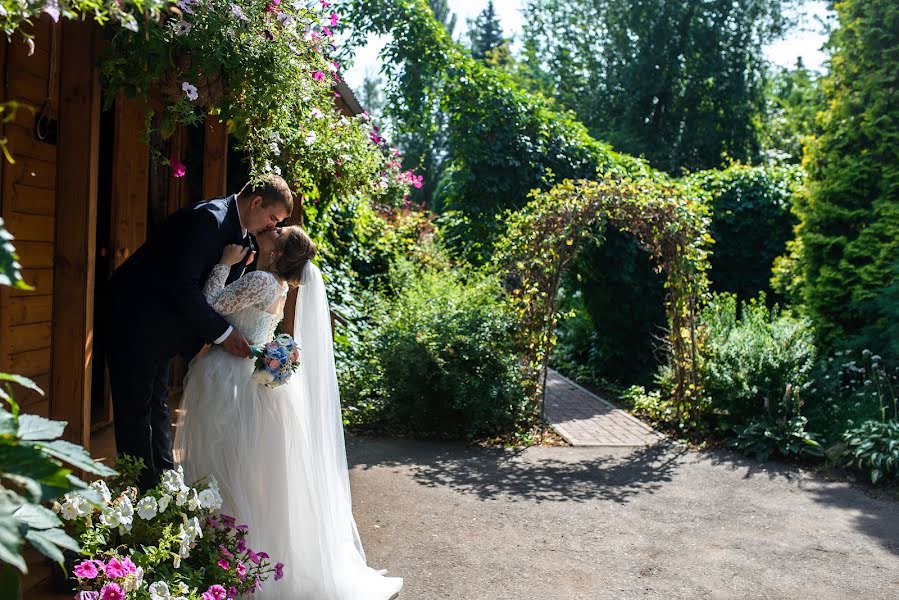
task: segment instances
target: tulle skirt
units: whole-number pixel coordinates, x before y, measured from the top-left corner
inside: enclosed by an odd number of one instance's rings
[[[273,562],[285,563],[283,580],[269,579],[253,597],[265,600],[387,600],[402,588],[402,578],[387,577],[367,565],[351,511],[347,475],[336,480],[332,469],[321,466],[334,456],[334,449],[313,447],[322,437],[310,428],[319,426],[308,412],[316,400],[304,397],[305,377],[301,367],[288,384],[272,390],[252,381],[253,363],[215,347],[191,363],[185,382],[175,441],[175,454],[189,482],[211,475],[218,481],[223,502],[223,510],[249,526],[248,543],[253,550],[268,552]]]

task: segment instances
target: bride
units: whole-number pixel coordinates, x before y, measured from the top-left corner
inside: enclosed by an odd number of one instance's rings
[[[258,269],[225,286],[230,267],[245,258],[245,248],[229,245],[203,288],[207,301],[255,346],[272,340],[277,324],[281,321],[289,287],[298,285],[293,334],[301,349],[301,365],[286,385],[272,389],[252,381],[254,363],[214,347],[191,362],[185,381],[181,411],[175,438],[175,454],[190,482],[212,474],[219,484],[224,510],[249,525],[248,543],[253,549],[267,552],[273,560],[285,563],[283,581],[266,583],[254,596],[269,600],[388,600],[402,588],[402,578],[387,577],[367,565],[352,511],[339,396],[333,352],[328,301],[320,271],[311,261],[316,247],[300,227],[288,227],[260,234]]]

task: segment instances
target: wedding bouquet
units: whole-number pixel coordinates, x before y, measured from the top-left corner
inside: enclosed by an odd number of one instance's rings
[[[135,487],[113,484],[111,488],[102,480],[93,483],[87,497],[76,493],[66,494],[53,508],[65,522],[65,529],[80,542],[82,559],[75,563],[72,573],[77,583],[76,600],[222,600],[260,589],[264,581],[272,574],[277,581],[283,577],[283,564],[272,564],[267,553],[252,550],[246,545],[247,526],[238,524],[235,518],[220,512],[222,500],[214,479],[188,487],[180,467],[164,473],[160,484],[141,497]]]
[[[299,347],[293,337],[285,333],[281,333],[272,341],[261,347],[254,348],[254,354],[256,358],[255,367],[253,378],[258,383],[263,384],[270,388],[275,388],[288,382],[292,374],[300,365]]]

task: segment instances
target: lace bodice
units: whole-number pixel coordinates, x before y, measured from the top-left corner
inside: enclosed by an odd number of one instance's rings
[[[204,296],[212,308],[222,316],[253,345],[259,345],[273,339],[276,327],[283,317],[284,299],[289,287],[277,279],[272,273],[265,271],[255,271],[248,273],[229,285],[225,285],[230,269],[224,265],[216,265],[210,274],[204,287]]]

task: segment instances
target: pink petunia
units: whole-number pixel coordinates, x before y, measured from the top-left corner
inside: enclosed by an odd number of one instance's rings
[[[330,2],[327,0],[320,0],[321,6],[324,8],[331,6],[331,2]]]
[[[237,598],[238,592],[237,588],[234,586],[230,586],[228,590],[227,596],[228,600],[232,600],[236,598]]]
[[[238,576],[242,582],[246,577],[247,568],[242,562],[238,562],[236,569]]]
[[[327,37],[331,37],[333,36],[333,32],[327,27],[323,25],[321,30],[323,35]]]
[[[319,70],[314,72],[312,76],[315,81],[321,81],[325,78],[325,74],[323,71]]]
[[[247,547],[246,543],[244,539],[239,539],[237,542],[236,546],[236,550],[241,553],[245,551],[246,551]]]
[[[260,561],[260,556],[251,549],[249,549],[248,552],[248,559],[256,565],[259,565]]]
[[[128,575],[134,575],[137,571],[137,567],[129,557],[124,557],[120,562],[126,571]]]
[[[93,579],[97,577],[99,573],[97,566],[93,560],[85,560],[74,567],[73,572],[76,577],[84,579]]]
[[[119,584],[115,583],[109,583],[103,587],[100,592],[100,600],[125,600],[125,593]]]
[[[206,593],[210,595],[211,600],[226,600],[227,596],[227,592],[223,586],[216,584],[209,587]]]
[[[331,13],[330,18],[330,26],[332,27],[336,27],[338,23],[339,20],[339,16],[335,13]]]
[[[278,562],[275,566],[275,573],[274,578],[276,581],[282,579],[284,575],[283,572],[284,567],[283,563]]]
[[[100,596],[99,592],[95,591],[80,591],[75,595],[74,600],[99,600]]]
[[[220,544],[219,547],[220,552],[222,556],[233,559],[233,555],[232,554],[225,546]]]
[[[117,558],[112,558],[107,563],[104,570],[107,577],[111,579],[116,579],[123,578],[130,574],[127,566],[122,561]],[[132,567],[133,569],[133,562]]]
[[[219,516],[222,524],[226,527],[231,528],[235,527],[236,521],[234,517],[223,513],[222,512]],[[277,344],[274,345],[277,347]]]
[[[230,563],[224,557],[217,562],[217,565],[221,568],[226,571],[230,569]]]
[[[172,170],[172,175],[177,178],[183,177],[186,173],[186,166],[179,160],[173,156],[169,160],[169,164]]]
[[[258,552],[257,555],[262,559],[268,559],[270,558],[268,554],[265,552]]]

